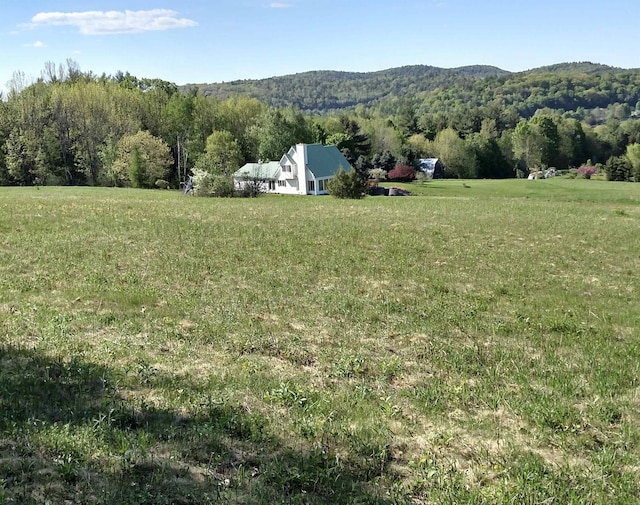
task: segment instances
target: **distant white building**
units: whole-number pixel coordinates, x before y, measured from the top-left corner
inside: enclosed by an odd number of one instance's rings
[[[419,167],[421,171],[435,179],[444,178],[444,166],[439,158],[428,158],[424,159],[419,159]]]

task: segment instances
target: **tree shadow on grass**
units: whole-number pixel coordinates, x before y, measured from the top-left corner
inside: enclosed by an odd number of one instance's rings
[[[73,357],[66,359],[44,356],[36,351],[0,345],[0,504],[60,503],[133,504],[280,503],[389,503],[373,482],[379,475],[367,468],[351,467],[339,462],[335,455],[321,449],[286,449],[284,442],[271,434],[266,419],[243,408],[222,403],[205,405],[192,415],[154,408],[140,401],[140,395],[124,394],[118,387],[118,376],[114,370]]]

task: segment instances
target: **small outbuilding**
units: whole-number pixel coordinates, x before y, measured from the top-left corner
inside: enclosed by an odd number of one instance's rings
[[[419,169],[423,172],[429,176],[434,179],[439,179],[444,178],[444,166],[442,162],[439,158],[426,158],[424,159],[419,159]]]

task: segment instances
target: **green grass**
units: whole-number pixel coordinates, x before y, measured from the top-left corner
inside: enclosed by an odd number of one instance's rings
[[[421,196],[430,196],[484,198],[492,197],[507,198],[534,198],[570,201],[639,204],[640,193],[634,185],[622,184],[615,184],[602,180],[570,179],[558,177],[550,179],[534,180],[472,180],[442,179],[423,182],[415,182],[410,184],[383,182],[383,186],[394,186],[408,189],[412,195]]]
[[[640,310],[640,185],[576,180],[545,181],[465,181],[433,181],[410,189],[420,197],[340,201],[327,197],[265,197],[253,200],[188,199],[175,192],[86,188],[0,188],[0,503],[192,504],[217,503],[640,503]]]

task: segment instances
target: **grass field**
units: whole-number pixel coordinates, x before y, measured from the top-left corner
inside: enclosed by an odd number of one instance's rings
[[[248,503],[421,504],[433,503],[640,504],[640,184],[579,180],[515,181],[433,181],[411,189],[416,197],[341,201],[328,197],[263,197],[256,200],[187,198],[176,192],[86,188],[0,188],[0,504],[171,504]]]

